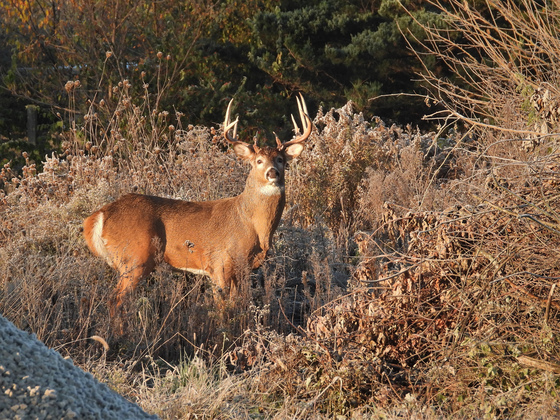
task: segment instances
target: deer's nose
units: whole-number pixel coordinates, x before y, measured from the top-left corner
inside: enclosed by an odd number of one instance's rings
[[[280,178],[280,174],[278,170],[275,168],[272,167],[268,169],[265,175],[267,180],[271,181],[276,180]]]

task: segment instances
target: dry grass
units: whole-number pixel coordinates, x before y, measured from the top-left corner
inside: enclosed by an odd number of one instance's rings
[[[206,278],[175,273],[163,266],[144,282],[128,304],[128,319],[124,337],[114,341],[106,306],[117,275],[88,251],[81,236],[81,220],[91,212],[125,192],[136,191],[191,200],[204,200],[236,194],[242,190],[247,171],[220,139],[219,130],[188,126],[182,129],[181,116],[153,112],[148,105],[133,106],[123,84],[121,101],[107,117],[89,115],[84,125],[65,132],[64,154],[47,157],[39,174],[30,160],[17,179],[6,166],[2,181],[10,192],[2,197],[0,235],[0,307],[3,314],[21,328],[32,331],[48,345],[70,356],[130,397],[139,397],[136,384],[144,384],[145,407],[162,400],[157,393],[169,394],[169,405],[157,404],[163,416],[172,417],[192,394],[183,389],[186,380],[180,378],[198,362],[209,379],[202,384],[213,397],[195,404],[192,412],[220,413],[238,397],[241,406],[257,407],[269,399],[269,406],[260,409],[281,417],[310,414],[310,407],[301,396],[277,387],[267,390],[262,378],[270,362],[265,356],[268,346],[306,323],[309,316],[342,295],[351,276],[352,231],[359,221],[354,218],[368,167],[385,168],[402,147],[411,147],[413,137],[394,129],[371,125],[360,116],[352,114],[351,106],[316,117],[318,131],[314,133],[304,159],[291,165],[287,186],[290,203],[276,237],[274,252],[257,274],[247,275],[244,295],[222,314],[214,308]],[[260,365],[240,377],[232,373],[254,365],[236,359],[239,348],[255,339],[261,340]],[[321,180],[329,164],[343,165],[345,173],[335,181],[338,187],[323,191],[321,202],[309,199],[330,180]],[[111,346],[107,355],[94,335],[108,340]],[[313,407],[319,407],[320,388],[312,394]],[[335,205],[340,194],[344,194],[344,206]],[[348,153],[354,160],[340,159],[340,154]],[[350,132],[346,126],[348,119],[353,121]],[[376,223],[372,215],[366,224]],[[420,158],[417,170],[424,168]],[[289,343],[300,340],[294,335]]]
[[[557,33],[560,22],[560,10],[556,2],[539,3],[527,0],[515,1],[485,0],[475,5],[459,0],[442,1],[434,0],[430,4],[438,10],[448,26],[444,29],[431,28],[418,22],[426,30],[427,40],[417,40],[425,45],[425,50],[417,52],[420,59],[430,61],[435,59],[442,64],[437,74],[429,70],[430,66],[426,66],[420,77],[425,81],[435,103],[444,110],[431,116],[433,118],[447,118],[464,121],[479,127],[492,128],[513,136],[523,136],[536,141],[547,140],[558,131],[558,114],[559,102],[558,77],[559,73],[558,62],[559,41]]]
[[[444,126],[438,133],[424,133],[368,121],[353,111],[351,102],[339,110],[319,111],[314,121],[316,128],[301,159],[291,164],[287,178],[288,205],[275,238],[273,254],[257,273],[246,273],[242,296],[222,312],[215,309],[206,278],[176,273],[164,265],[143,282],[127,304],[127,324],[122,338],[113,340],[106,303],[117,280],[115,272],[89,253],[81,236],[81,220],[103,204],[129,191],[194,200],[207,200],[241,193],[247,170],[221,140],[220,129],[183,125],[181,113],[168,114],[154,107],[158,97],[130,98],[126,80],[114,89],[115,107],[93,100],[83,125],[69,125],[62,155],[47,157],[40,173],[30,161],[18,177],[8,166],[2,169],[0,200],[0,312],[19,327],[36,333],[38,337],[147,410],[166,418],[424,418],[533,418],[558,416],[560,304],[558,252],[560,248],[559,151],[555,143],[523,145],[523,139],[507,139],[494,132],[461,134],[455,127]],[[96,336],[109,340],[110,350],[106,352]]]
[[[278,231],[274,254],[257,274],[247,274],[242,297],[223,312],[215,310],[207,278],[175,273],[167,267],[159,268],[135,293],[128,306],[128,320],[124,336],[114,341],[108,314],[107,303],[117,275],[100,260],[93,257],[85,247],[81,232],[82,219],[100,206],[129,190],[190,200],[207,200],[236,194],[242,191],[247,171],[223,142],[217,130],[182,125],[181,116],[152,111],[149,104],[134,105],[126,93],[127,83],[123,81],[120,102],[105,115],[89,113],[83,126],[75,126],[64,134],[63,153],[46,158],[42,171],[37,172],[34,163],[29,161],[18,178],[8,165],[2,171],[0,242],[0,311],[21,328],[35,332],[40,339],[116,386],[122,392],[134,398],[139,377],[151,387],[162,385],[162,392],[168,392],[164,378],[176,375],[174,366],[160,363],[165,359],[177,364],[183,356],[189,360],[177,366],[190,365],[195,354],[208,370],[209,377],[214,377],[214,366],[246,331],[260,327],[283,333],[292,331],[292,324],[302,324],[311,312],[340,294],[349,271],[336,253],[333,233],[322,223],[306,228],[287,222]],[[210,383],[222,397],[197,406],[210,412],[231,396],[221,379]],[[106,353],[95,335],[110,342],[110,352]],[[225,363],[220,369],[226,382],[239,386],[234,376],[226,380]],[[93,103],[91,109],[102,109],[104,105]],[[302,282],[302,271],[307,281]]]

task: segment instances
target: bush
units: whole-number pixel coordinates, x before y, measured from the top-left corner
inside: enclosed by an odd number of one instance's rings
[[[443,15],[450,28],[443,29],[428,25],[423,25],[428,37],[425,46],[429,53],[424,56],[436,57],[448,71],[442,76],[431,71],[432,57],[428,60],[422,76],[437,103],[444,106],[449,117],[465,121],[479,128],[491,128],[507,135],[518,137],[528,136],[539,137],[557,131],[558,123],[555,112],[558,102],[557,76],[559,72],[556,52],[559,46],[557,34],[560,24],[557,5],[552,3],[537,3],[525,0],[519,1],[489,1],[473,6],[458,0],[447,2],[433,2]]]

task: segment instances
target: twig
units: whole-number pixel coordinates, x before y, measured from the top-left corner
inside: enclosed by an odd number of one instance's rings
[[[531,130],[527,130],[511,129],[498,126],[490,124],[483,123],[476,121],[457,112],[449,109],[445,110],[451,115],[472,125],[475,126],[506,132],[520,134],[528,134],[532,135],[543,136],[547,133],[538,132]],[[555,135],[559,135],[556,132]]]
[[[402,93],[395,93],[393,94],[386,94],[378,95],[374,97],[368,99],[368,102],[372,102],[378,99],[389,97],[404,97],[402,96],[411,97],[416,97],[421,98],[425,101],[430,99],[428,95],[422,94]]]
[[[541,275],[528,271],[519,271],[521,272],[516,272],[503,277],[501,277],[492,281],[491,280],[491,284],[513,277],[523,275],[529,275],[533,277],[550,280],[560,280],[560,277],[553,277]]]
[[[534,208],[538,211],[552,218],[554,217],[545,211],[531,202],[525,199],[518,194],[512,191],[508,188],[500,184],[496,178],[495,175],[494,170],[490,173],[492,174],[492,178],[497,186],[501,189],[517,198],[517,199],[521,201],[527,205]],[[559,225],[557,224],[551,224],[549,225],[557,227]],[[521,217],[523,216],[519,216],[517,217]]]
[[[294,325],[292,321],[288,318],[281,303],[279,297],[278,299],[278,303],[281,311],[285,319],[293,329],[302,333],[306,338],[310,338],[305,330],[299,326]]]
[[[523,288],[513,283],[509,278],[505,278],[506,282],[515,289],[519,292],[538,302],[540,304],[546,307],[551,306],[560,311],[560,304],[557,303],[552,301],[549,295],[549,297],[548,301],[540,298],[534,295]]]
[[[504,213],[509,215],[520,219],[527,218],[531,220],[545,228],[557,234],[560,234],[560,230],[556,229],[560,227],[558,223],[552,223],[548,222],[538,219],[534,216],[529,214],[519,214],[513,211],[504,208],[478,196],[477,194],[472,193],[472,196],[484,202],[493,208]]]
[[[360,283],[372,284],[382,282],[396,277],[407,272],[408,271],[413,269],[416,268],[422,264],[420,263],[414,265],[403,269],[398,272],[386,277],[380,279],[372,280],[360,280],[359,279]]]
[[[552,299],[557,283],[554,283],[551,288],[549,294],[546,307],[545,316],[545,320],[544,318],[545,325],[548,324],[549,317],[550,313],[550,308],[552,300]]]
[[[328,349],[316,339],[308,334],[304,329],[299,326],[295,326],[289,319],[285,313],[284,309],[279,299],[278,300],[279,306],[283,315],[286,320],[295,330],[300,332],[308,339],[313,341],[320,347],[321,347],[329,359],[329,360],[332,364],[333,360],[332,357]]]
[[[518,356],[517,361],[521,364],[527,366],[532,367],[550,372],[557,374],[560,374],[560,365],[558,364],[543,361],[539,360],[526,356]]]

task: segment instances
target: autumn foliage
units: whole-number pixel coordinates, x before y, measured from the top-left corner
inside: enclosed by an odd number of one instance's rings
[[[65,97],[57,137],[61,149],[35,162],[31,153],[22,154],[22,167],[6,164],[0,170],[0,310],[3,315],[161,418],[550,418],[559,416],[560,333],[559,261],[560,238],[558,110],[554,48],[558,25],[559,8],[543,2],[485,1],[473,3],[452,0],[444,2],[409,2],[411,14],[400,15],[395,1],[351,2],[342,10],[323,0],[298,9],[291,2],[266,3],[263,13],[253,16],[255,5],[187,3],[199,12],[188,14],[192,27],[178,25],[176,3],[70,3],[46,12],[54,3],[2,2],[15,26],[46,34],[25,45],[16,59],[45,60],[47,51],[67,57],[63,71],[82,73],[58,78],[47,71],[52,89],[36,84],[37,94]],[[309,90],[319,76],[330,75],[335,96],[341,94],[333,72],[346,53],[355,60],[392,34],[391,25],[378,25],[375,32],[344,19],[344,10],[364,12],[362,23],[371,22],[367,10],[415,23],[418,58],[424,58],[422,77],[429,90],[421,97],[430,110],[431,131],[372,117],[358,99],[323,108],[320,93],[308,102],[314,130],[301,157],[291,162],[286,177],[287,205],[270,254],[258,272],[246,274],[240,298],[221,309],[214,307],[210,285],[205,277],[179,274],[163,266],[142,283],[125,309],[128,323],[120,338],[113,335],[106,305],[117,279],[113,271],[89,253],[82,239],[81,223],[93,210],[129,191],[199,201],[239,194],[248,171],[224,142],[220,124],[194,125],[188,104],[197,102],[206,115],[221,121],[229,98],[235,95],[239,115],[248,115],[241,138],[248,141],[257,130],[259,112],[267,115],[286,132],[291,131],[290,111],[270,99],[283,95],[292,102],[293,90]],[[91,17],[80,21],[99,45],[96,64],[81,69],[67,46],[72,32],[56,19],[62,15]],[[246,56],[265,73],[235,85],[221,77],[242,74]],[[318,50],[319,38],[347,34],[314,61],[302,59]],[[354,83],[352,94],[371,92],[380,86],[366,81]],[[186,35],[183,54],[172,52],[178,34]],[[213,81],[191,83],[199,70],[207,73]],[[221,34],[221,44],[208,42],[208,33]],[[427,16],[435,11],[442,20],[432,26]],[[109,352],[93,337],[107,337]],[[160,35],[141,38],[141,29]],[[324,77],[316,91],[327,91]],[[263,35],[253,39],[246,28]],[[261,133],[257,141],[272,140]],[[118,22],[133,25],[125,31]]]

